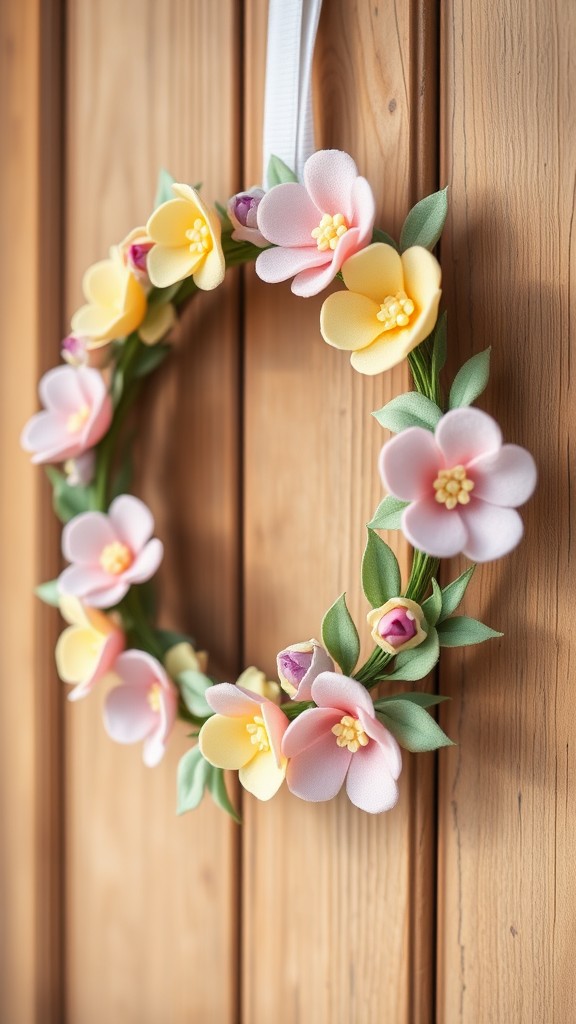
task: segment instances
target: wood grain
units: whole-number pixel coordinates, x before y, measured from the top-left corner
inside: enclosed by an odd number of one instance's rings
[[[263,286],[249,271],[246,302],[245,581],[246,660],[273,672],[275,653],[290,643],[319,634],[322,613],[344,589],[356,622],[363,624],[367,608],[358,582],[366,524],[381,496],[375,461],[384,436],[369,413],[407,387],[406,367],[377,379],[362,379],[353,372],[346,357],[323,344],[318,327],[321,297],[304,301],[291,295],[289,285]],[[328,804],[307,806],[284,791],[265,807],[246,798],[243,840],[243,1018],[253,1024],[279,1018],[280,1022],[419,1021],[430,1020],[432,983],[430,964],[409,937],[411,892],[417,876],[429,872],[432,860],[430,816],[421,826],[419,851],[412,858],[411,763],[407,755],[401,802],[392,814],[372,820],[354,809],[343,796]],[[418,23],[406,5],[333,2],[323,7],[317,50],[317,145],[349,150],[375,189],[380,223],[397,233],[417,186],[410,165],[413,102],[423,75],[418,74],[413,33]],[[246,181],[259,180],[266,5],[263,1],[247,3]],[[418,927],[430,943],[433,901],[420,902]]]
[[[481,404],[501,421],[506,439],[532,449],[540,468],[540,488],[525,512],[526,536],[522,547],[501,563],[481,568],[469,595],[467,610],[505,632],[504,640],[443,659],[441,690],[455,698],[443,714],[443,725],[460,745],[441,758],[438,1021],[451,1022],[550,1022],[568,1024],[576,1018],[573,957],[574,938],[576,784],[573,653],[574,557],[572,540],[574,485],[573,279],[576,109],[575,6],[567,0],[549,4],[507,0],[498,6],[449,0],[443,7],[443,109],[442,142],[444,175],[451,183],[451,218],[441,252],[451,317],[450,343],[460,361],[491,344],[493,357],[492,383]]]
[[[103,733],[99,694],[67,716],[68,999],[70,1020],[82,1024],[106,1020],[113,1024],[236,1020],[237,995],[237,827],[208,801],[192,816],[175,818],[177,760],[190,743],[180,727],[163,764],[151,772],[142,766],[140,749],[116,747]],[[81,0],[68,6],[67,308],[70,313],[79,301],[82,270],[149,214],[159,168],[164,165],[181,181],[204,182],[207,199],[225,198],[237,183],[238,30],[236,6],[232,1],[190,4],[182,0],[116,3],[111,0]],[[140,402],[136,450],[140,473],[138,492],[150,503],[167,552],[161,574],[161,618],[166,627],[188,630],[234,678],[238,656],[238,407],[237,281],[232,278],[216,295],[201,296],[179,330],[174,357]]]

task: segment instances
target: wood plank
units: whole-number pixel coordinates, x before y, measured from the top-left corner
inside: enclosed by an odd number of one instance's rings
[[[321,298],[304,301],[292,296],[288,285],[264,286],[250,272],[247,276],[245,507],[246,593],[246,660],[273,672],[275,653],[287,644],[319,634],[322,613],[345,588],[357,623],[363,623],[367,609],[358,584],[365,525],[381,496],[375,461],[384,436],[369,413],[409,385],[405,366],[384,377],[362,379],[351,370],[347,358],[324,345],[317,329]],[[342,797],[326,805],[305,805],[284,791],[264,807],[245,797],[244,855],[243,982],[244,1019],[252,1024],[280,1018],[283,1022],[428,1021],[431,1011],[432,971],[420,945],[410,937],[411,892],[419,877],[431,878],[431,818],[418,825],[410,810],[414,766],[406,755],[400,804],[391,814],[374,819],[360,813]],[[317,52],[318,146],[339,147],[351,152],[375,189],[380,223],[397,232],[416,191],[434,188],[430,169],[409,164],[415,132],[433,139],[434,121],[422,128],[432,83],[425,81],[425,104],[416,107],[424,79],[415,54],[427,52],[428,44],[415,46],[420,22],[408,5],[333,2],[323,7]],[[246,181],[259,181],[266,3],[253,0],[247,4]],[[432,901],[421,902],[415,919],[423,935],[431,936]]]
[[[210,803],[182,820],[175,817],[175,773],[178,759],[189,743],[180,727],[163,764],[151,772],[142,766],[139,749],[115,747],[102,731],[99,695],[70,711],[67,720],[68,808],[68,995],[70,1020],[84,1024],[96,1022],[152,1024],[198,1020],[230,1022],[236,1019],[236,827]],[[84,0],[69,4],[68,207],[67,310],[76,308],[82,270],[148,214],[160,165],[166,166],[180,181],[204,182],[207,198],[225,198],[237,185],[238,23],[233,0],[216,4],[166,0],[161,4]],[[138,444],[142,495],[151,506],[167,550],[161,578],[163,624],[192,632],[234,676],[238,644],[238,429],[237,282],[231,281],[215,294],[200,297],[179,335],[177,353],[140,404]]]
[[[451,218],[441,253],[451,315],[451,343],[460,361],[491,343],[493,356],[492,384],[481,404],[501,421],[506,439],[532,449],[540,468],[539,492],[525,513],[526,537],[522,548],[502,562],[479,570],[466,607],[506,634],[502,641],[444,659],[440,689],[455,699],[443,713],[443,723],[459,745],[441,760],[440,819],[441,839],[438,1020],[454,1022],[552,1021],[564,1024],[576,1018],[573,962],[575,873],[573,843],[576,815],[576,782],[573,650],[574,554],[571,542],[575,433],[573,369],[574,321],[573,261],[576,158],[576,66],[572,44],[576,31],[576,7],[567,0],[551,4],[506,0],[498,6],[450,0],[443,6],[443,174],[451,183]]]

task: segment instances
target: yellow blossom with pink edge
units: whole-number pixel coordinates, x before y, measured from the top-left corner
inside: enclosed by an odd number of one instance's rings
[[[60,610],[63,617],[69,624],[58,639],[55,654],[58,673],[62,681],[75,686],[68,696],[68,700],[77,700],[89,694],[96,683],[108,673],[125,647],[125,635],[114,618],[84,604],[75,597],[62,595],[60,599]]]
[[[110,258],[93,264],[85,273],[82,287],[87,302],[73,315],[71,323],[73,334],[88,339],[87,348],[92,349],[104,346],[112,340],[128,336],[143,323],[147,310],[146,294],[142,285],[124,261],[120,247],[116,246],[110,250]]]

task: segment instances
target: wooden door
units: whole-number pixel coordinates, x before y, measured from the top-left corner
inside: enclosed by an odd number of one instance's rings
[[[467,599],[469,610],[506,633],[491,649],[444,655],[435,685],[453,698],[442,719],[457,748],[406,760],[401,801],[394,811],[373,820],[341,799],[315,807],[282,794],[265,806],[244,795],[242,829],[208,803],[186,818],[175,817],[175,768],[187,738],[181,728],[160,768],[145,770],[135,749],[114,747],[102,730],[98,696],[69,708],[51,665],[58,618],[32,598],[34,584],[59,570],[58,533],[45,483],[16,447],[19,428],[35,407],[38,376],[58,359],[59,340],[79,300],[82,270],[147,215],[160,165],[219,200],[259,178],[267,3],[263,0],[45,0],[6,0],[0,9],[0,125],[2,129],[0,291],[5,331],[0,348],[1,591],[0,784],[0,1017],[9,1024],[181,1024],[193,1022],[392,1024],[571,1024],[576,1015],[571,953],[574,934],[574,715],[571,704],[573,413],[571,370],[576,65],[573,57],[576,11],[570,0],[470,4],[462,1],[325,0],[315,60],[318,145],[351,151],[375,191],[379,222],[394,234],[415,199],[450,183],[450,216],[441,246],[452,368],[491,343],[494,372],[483,406],[502,422],[506,436],[534,451],[542,474],[537,495],[526,511],[526,542],[504,561],[480,569]],[[272,673],[277,649],[318,632],[322,613],[344,588],[358,622],[365,611],[358,578],[365,524],[381,496],[375,461],[384,436],[369,412],[408,386],[406,366],[379,378],[361,378],[318,335],[319,300],[296,300],[287,286],[263,286],[250,269],[230,273],[224,288],[194,304],[181,327],[173,356],[142,400],[136,453],[140,493],[152,505],[167,551],[162,577],[162,623],[193,633],[228,677],[252,662]]]

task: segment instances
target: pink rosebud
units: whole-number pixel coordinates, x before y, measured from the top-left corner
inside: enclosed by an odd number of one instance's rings
[[[261,248],[268,246],[267,241],[258,229],[257,222],[257,212],[260,203],[265,194],[263,189],[255,187],[243,192],[239,193],[231,197],[228,202],[228,215],[234,227],[232,238],[237,241],[247,241]]]
[[[303,173],[304,183],[288,182],[273,187],[260,202],[257,213],[258,227],[263,237],[276,246],[259,254],[256,263],[256,270],[261,279],[269,283],[275,283],[293,277],[292,290],[295,294],[307,297],[318,293],[328,286],[347,259],[370,243],[375,215],[375,202],[369,183],[359,175],[356,165],[348,154],[335,150],[324,150],[313,154],[306,162]]]
[[[277,668],[281,686],[292,699],[300,701],[311,700],[311,686],[314,680],[320,672],[334,670],[334,663],[322,645],[317,641],[313,639],[307,642],[292,645],[280,652],[277,657]]]
[[[92,607],[109,608],[121,601],[131,585],[145,582],[157,571],[163,556],[163,546],[160,540],[151,538],[154,528],[154,522],[151,512],[143,502],[131,495],[121,495],[112,502],[107,515],[100,512],[81,513],[65,525],[62,536],[62,550],[65,558],[72,564],[61,573],[58,583],[61,593],[79,597]]]
[[[433,434],[424,428],[412,427],[401,432],[383,447],[380,458],[380,470],[384,485],[390,494],[410,503],[402,515],[402,530],[412,545],[425,553],[438,558],[451,557],[461,552],[473,561],[483,562],[498,558],[512,550],[523,537],[523,524],[516,508],[528,500],[536,486],[537,472],[533,458],[526,450],[513,444],[503,445],[499,425],[488,415],[474,407],[453,409],[441,418]]]
[[[333,799],[346,781],[347,795],[357,807],[370,813],[379,813],[392,808],[398,800],[397,780],[402,768],[401,752],[396,739],[377,719],[372,701],[366,689],[355,680],[332,672],[324,672],[318,676],[312,685],[312,697],[318,707],[306,710],[289,725],[282,742],[282,753],[289,759],[286,778],[289,790],[302,799],[315,802]]]
[[[128,249],[128,262],[134,271],[147,276],[147,256],[154,243],[150,242],[142,242],[131,244]]]
[[[415,602],[406,598],[395,598],[368,613],[367,620],[371,630],[371,634],[376,644],[389,654],[393,655],[415,647],[425,640],[427,635],[423,627],[424,621],[424,614],[421,607]]]
[[[33,452],[32,463],[62,462],[76,458],[94,446],[108,430],[112,419],[112,403],[102,376],[98,371],[85,367],[60,366],[47,372],[42,378],[39,385],[39,394],[45,410],[34,415],[25,426],[21,436],[21,445],[27,452]]]
[[[144,741],[143,760],[146,765],[152,767],[159,763],[165,752],[167,739],[176,718],[178,699],[178,691],[159,662],[150,655],[140,650],[129,650],[119,656],[112,669],[121,681],[120,685],[110,691],[106,699],[104,709],[104,725],[109,736],[118,743],[129,744]]]

